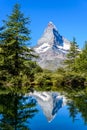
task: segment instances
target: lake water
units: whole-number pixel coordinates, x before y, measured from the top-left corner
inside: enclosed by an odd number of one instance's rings
[[[0,95],[0,130],[42,130],[83,130],[87,130],[87,94],[83,96],[77,96],[73,98],[70,99],[69,97],[65,96],[67,94],[55,92],[36,92],[25,95],[10,94],[6,95]]]

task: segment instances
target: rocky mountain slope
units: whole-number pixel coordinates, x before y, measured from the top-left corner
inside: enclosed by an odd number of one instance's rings
[[[34,48],[35,51],[39,56],[38,60],[37,58],[37,63],[43,68],[45,69],[54,70],[58,68],[58,67],[62,65],[63,60],[66,58],[66,54],[67,54],[70,48],[70,41],[67,40],[67,39],[60,35],[55,25],[51,22],[49,22],[42,36],[38,41],[37,45]]]

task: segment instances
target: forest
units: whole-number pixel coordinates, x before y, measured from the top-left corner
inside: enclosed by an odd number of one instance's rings
[[[24,92],[22,93],[28,92],[35,89],[38,90],[56,90],[60,88],[62,89],[65,88],[69,88],[70,90],[75,89],[82,89],[86,88],[87,84],[87,41],[85,41],[84,46],[82,50],[80,50],[75,38],[71,41],[71,46],[66,58],[62,66],[64,66],[59,68],[55,71],[44,70],[39,66],[38,66],[36,62],[31,59],[34,58],[38,58],[38,56],[34,54],[34,53],[33,49],[29,48],[30,42],[32,40],[30,36],[31,34],[31,30],[29,30],[30,22],[31,22],[30,18],[26,18],[20,9],[20,5],[15,3],[12,13],[8,16],[6,20],[3,21],[3,26],[0,27],[0,93],[7,92]]]

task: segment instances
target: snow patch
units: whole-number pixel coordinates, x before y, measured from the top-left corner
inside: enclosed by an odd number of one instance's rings
[[[45,43],[43,44],[37,48],[35,48],[35,51],[38,53],[42,53],[47,51],[50,47],[51,46],[47,43]]]
[[[63,48],[65,50],[70,50],[70,43],[64,43]]]

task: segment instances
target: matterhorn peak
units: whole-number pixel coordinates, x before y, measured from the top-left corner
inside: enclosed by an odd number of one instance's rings
[[[58,33],[58,31],[56,27],[53,23],[54,22],[49,21],[51,22],[48,22],[48,24],[46,28],[45,27],[44,35],[46,33],[50,33],[53,34],[53,31],[57,31]],[[48,34],[46,34],[46,35],[47,35]]]
[[[66,54],[67,54],[70,48],[70,41],[69,41],[61,35],[60,34],[57,29],[55,25],[54,26],[53,22],[49,22],[47,25],[47,26],[44,31],[43,35],[41,37],[38,41],[37,45],[34,48],[35,52],[39,55],[38,64],[43,68],[49,69],[50,70],[54,70],[58,68],[60,65],[61,67],[61,62],[66,58]]]
[[[62,42],[62,39],[60,38],[62,38],[58,32],[58,31],[55,25],[51,22],[50,21],[45,29],[43,34],[41,38],[39,39],[38,44],[39,45],[46,43],[50,45],[54,45],[52,44],[57,43],[59,44],[59,40],[57,39],[61,39]]]
[[[48,22],[48,28],[55,29],[57,30],[56,26],[52,23],[54,22],[49,21],[51,22]]]

